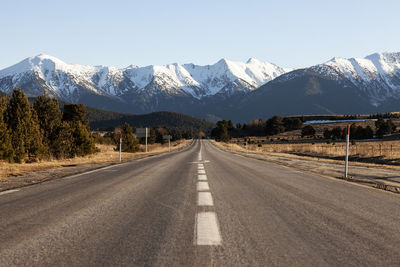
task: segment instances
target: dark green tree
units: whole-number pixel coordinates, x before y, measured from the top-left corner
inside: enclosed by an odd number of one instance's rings
[[[95,153],[96,151],[94,139],[91,135],[87,125],[81,122],[76,122],[72,124],[72,130],[73,142],[74,154],[77,156],[84,156],[86,155]]]
[[[18,89],[14,89],[6,110],[6,120],[9,130],[11,130],[11,141],[14,153],[14,161],[19,163],[25,160],[27,155],[30,161],[36,160],[43,151],[42,137],[41,136],[36,114],[33,109],[31,109],[29,102],[22,90]]]
[[[382,135],[391,134],[396,130],[396,127],[391,119],[386,120],[381,117],[375,122],[375,125],[377,129],[376,133],[377,137],[381,138],[384,136]]]
[[[54,145],[58,137],[59,127],[61,127],[61,120],[63,115],[59,107],[58,101],[49,97],[45,95],[40,95],[36,100],[33,106],[36,112],[41,131],[43,137],[43,141],[44,145],[48,148],[50,154],[54,157],[54,151],[60,149]]]
[[[0,160],[6,160],[10,162],[14,161],[13,160],[13,151],[11,141],[11,133],[9,129],[8,129],[4,119],[7,101],[6,97],[2,97],[1,99],[0,97]]]
[[[316,132],[316,131],[313,126],[309,125],[305,125],[307,126],[303,127],[301,133],[302,137],[309,136],[315,136]]]
[[[58,128],[57,127],[56,134],[57,138],[52,142],[53,146],[53,151],[52,149],[53,156],[57,158],[57,159],[68,158],[72,158],[76,155],[74,139],[72,130],[71,123],[66,121],[63,121]]]
[[[133,134],[133,130],[131,126],[127,123],[125,123],[122,128],[122,151],[125,152],[137,152],[139,149],[139,143],[135,136]],[[119,149],[119,145],[118,143],[117,149]]]
[[[223,120],[224,121],[218,121],[216,126],[217,127],[212,130],[211,134],[215,139],[216,141],[221,142],[228,142],[231,138],[228,132],[228,128],[232,122]],[[232,127],[233,129],[233,124]]]
[[[150,134],[149,132],[150,137],[148,138],[148,142],[149,144],[153,144],[155,143],[157,138],[156,133],[156,131],[152,128],[150,128]]]
[[[275,135],[281,133],[285,131],[285,129],[282,117],[278,116],[274,116],[269,119],[268,119],[266,123],[265,130],[266,135]]]
[[[303,125],[303,123],[299,118],[295,118],[285,117],[284,119],[283,117],[283,122],[285,129],[285,131],[290,131],[294,130],[301,129]]]
[[[323,134],[325,139],[341,139],[345,138],[345,130],[339,127],[335,127],[331,130],[327,129],[325,129]]]
[[[85,119],[87,112],[86,107],[82,104],[65,104],[64,107],[63,115],[62,120],[65,121],[81,121],[81,122],[85,121]]]
[[[85,120],[86,114],[87,112],[85,106],[81,104],[69,104],[64,106],[63,119],[64,122],[68,122],[72,133],[73,143],[72,148],[73,148],[72,152],[73,156],[83,156],[89,154],[95,153],[96,151],[94,139],[91,135],[89,130],[88,121]]]

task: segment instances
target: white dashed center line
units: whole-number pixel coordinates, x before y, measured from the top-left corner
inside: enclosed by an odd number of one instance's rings
[[[198,182],[197,185],[197,191],[208,191],[210,190],[208,182],[204,181],[206,182],[203,181],[202,182]]]
[[[212,206],[214,205],[212,196],[210,192],[198,192],[198,206]]]
[[[199,211],[196,216],[195,231],[195,239],[194,243],[197,245],[222,245],[222,240],[218,224],[216,212],[212,211]],[[198,163],[197,186],[198,195],[197,204],[199,206],[207,207],[207,209],[213,209],[214,204],[212,195],[210,191],[210,187],[208,181],[205,169],[203,163]],[[202,159],[201,146],[198,158],[200,162]],[[203,162],[209,162],[208,160]]]
[[[221,236],[219,230],[216,214],[213,212],[199,212],[196,217],[196,245],[221,245],[222,239],[221,241]]]
[[[207,176],[204,174],[199,174],[198,176],[198,180],[201,181],[207,181]]]

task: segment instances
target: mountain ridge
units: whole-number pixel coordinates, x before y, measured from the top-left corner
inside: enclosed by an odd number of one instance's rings
[[[282,68],[270,63],[251,58],[246,63],[222,59],[212,65],[199,66],[191,63],[182,65],[175,63],[161,66],[153,65],[142,67],[131,65],[122,69],[105,66],[86,66],[67,64],[51,56],[41,55],[26,59],[8,68],[0,70],[0,91],[8,92],[15,87],[20,87],[30,96],[35,96],[45,91],[50,95],[68,102],[82,103],[99,108],[120,112],[141,114],[159,111],[169,111],[183,113],[212,120],[229,119],[242,122],[257,118],[263,118],[277,114],[286,115],[329,113],[334,114],[386,112],[397,111],[400,100],[400,53],[385,52],[372,54],[363,58],[346,58],[335,57],[328,61],[307,68],[291,70]]]

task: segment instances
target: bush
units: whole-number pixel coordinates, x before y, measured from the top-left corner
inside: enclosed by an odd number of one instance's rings
[[[302,137],[307,136],[314,136],[316,132],[313,126],[309,125],[308,125],[303,128],[301,133]]]

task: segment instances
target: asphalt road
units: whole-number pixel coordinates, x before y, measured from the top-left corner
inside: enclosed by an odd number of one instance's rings
[[[298,171],[261,161],[223,152],[206,141],[198,141],[181,152],[160,155],[20,189],[21,190],[0,193],[0,266],[275,266],[400,266],[400,197],[394,194]]]

